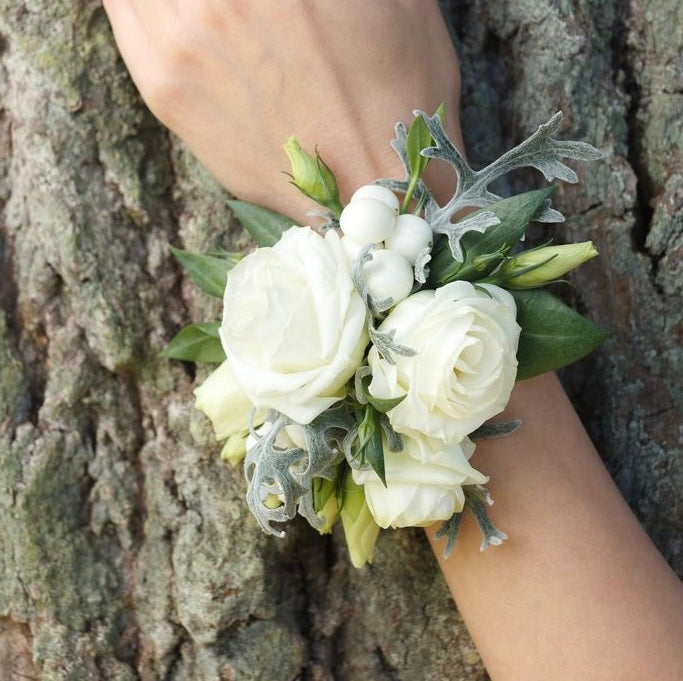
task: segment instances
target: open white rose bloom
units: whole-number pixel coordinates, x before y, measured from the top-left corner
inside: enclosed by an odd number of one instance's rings
[[[502,411],[508,401],[516,377],[517,363],[516,357],[520,328],[516,321],[516,306],[513,298],[506,290],[484,283],[478,290],[468,281],[455,281],[435,290],[426,290],[415,294],[397,305],[378,328],[380,332],[391,329],[395,330],[395,341],[413,349],[416,356],[396,356],[391,362],[374,347],[369,350],[368,362],[372,372],[371,395],[384,399],[405,396],[404,400],[389,412],[390,425],[398,432],[413,437],[429,436],[445,443],[461,441],[488,419]]]
[[[233,374],[254,406],[275,410],[297,422],[307,424],[345,395],[344,386],[362,362],[368,340],[365,305],[354,287],[339,236],[331,230],[323,237],[307,227],[291,227],[273,247],[258,249],[235,266],[229,276],[224,298],[224,314],[220,335]]]
[[[381,528],[396,527],[427,526],[437,521],[450,518],[464,509],[465,497],[462,485],[474,485],[486,483],[489,478],[472,468],[468,460],[476,448],[468,437],[459,443],[448,446],[430,438],[424,438],[418,441],[408,437],[403,437],[403,449],[385,458],[385,484],[372,468],[351,471],[356,484],[364,485],[367,503],[376,522]]]
[[[590,145],[551,139],[562,118],[559,113],[527,140],[481,171],[473,171],[446,137],[439,117],[418,112],[410,130],[398,123],[394,145],[406,170],[405,180],[385,180],[359,188],[343,207],[332,172],[320,158],[307,155],[293,137],[286,145],[295,186],[326,209],[326,222],[317,229],[294,226],[289,218],[252,204],[230,202],[234,212],[259,246],[245,257],[221,251],[200,255],[174,249],[174,253],[203,291],[223,298],[223,321],[189,325],[172,340],[164,354],[172,358],[221,364],[196,390],[196,407],[209,418],[226,460],[244,460],[248,505],[265,533],[282,536],[277,526],[300,514],[323,534],[341,522],[355,567],[371,562],[379,529],[440,524],[439,534],[447,539],[446,554],[453,548],[463,512],[472,512],[483,534],[482,550],[507,538],[488,518],[487,472],[476,470],[476,440],[513,434],[519,422],[491,421],[504,410],[516,380],[558,368],[585,355],[605,337],[604,331],[554,298],[542,286],[597,253],[590,244],[515,252],[531,220],[556,223],[564,218],[550,206],[551,187],[503,199],[490,192],[488,184],[510,170],[524,165],[539,169],[547,179],[577,180],[562,158],[589,159],[600,155]],[[458,190],[445,205],[438,204],[420,178],[431,158],[458,175]],[[453,222],[467,207],[479,209]]]

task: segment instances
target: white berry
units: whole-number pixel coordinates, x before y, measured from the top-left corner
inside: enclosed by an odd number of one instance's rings
[[[414,281],[414,274],[413,269],[406,259],[393,250],[379,249],[372,252],[373,259],[363,266],[363,277],[372,297],[377,300],[391,297],[395,304],[407,298],[412,289]]]
[[[389,189],[380,185],[374,184],[362,186],[355,191],[351,198],[351,202],[361,198],[372,198],[386,204],[397,216],[399,212],[399,201],[397,196]]]
[[[358,243],[366,244],[384,241],[392,233],[396,219],[394,212],[383,202],[370,198],[360,198],[348,204],[343,210],[339,219],[340,227],[343,233]]]
[[[429,247],[433,244],[433,232],[428,222],[421,217],[411,214],[398,215],[393,232],[385,241],[385,247],[399,253],[414,266],[418,255],[424,248]]]

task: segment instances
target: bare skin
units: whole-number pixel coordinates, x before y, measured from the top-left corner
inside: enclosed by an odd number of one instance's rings
[[[523,420],[523,427],[511,437],[479,444],[472,463],[492,477],[488,487],[496,502],[490,511],[493,522],[506,531],[511,538],[501,546],[479,553],[480,534],[470,517],[464,521],[455,551],[448,561],[443,561],[443,541],[434,540],[435,527],[426,531],[447,582],[492,678],[508,681],[557,680],[605,681],[680,680],[683,670],[683,586],[649,540],[614,485],[556,378],[550,374],[517,384],[505,415]]]
[[[186,142],[207,168],[238,197],[278,209],[298,219],[312,206],[284,181],[280,172],[290,167],[281,146],[293,133],[309,151],[317,145],[326,162],[334,168],[345,200],[357,185],[372,182],[382,174],[401,175],[400,165],[389,145],[395,120],[410,121],[415,107],[433,113],[443,100],[448,112],[447,128],[460,142],[458,121],[459,71],[451,42],[436,6],[429,2],[370,2],[345,0],[343,12],[333,0],[270,2],[210,0],[104,0],[117,42],[135,83],[152,112]],[[430,36],[430,51],[415,37],[417,33]]]
[[[379,177],[398,176],[401,169],[388,145],[394,120],[410,121],[413,108],[433,111],[442,100],[447,104],[449,133],[462,146],[458,121],[459,73],[455,55],[435,2],[423,0],[366,3],[361,0],[259,3],[230,0],[104,0],[117,41],[132,76],[153,112],[182,138],[221,182],[237,195],[301,218],[313,206],[283,180],[280,173],[289,166],[281,146],[293,132],[308,149],[317,145],[339,179],[344,199],[358,186]],[[443,542],[434,542],[434,527],[427,532],[449,586],[493,681],[625,681],[649,679],[676,681],[683,676],[683,586],[650,542],[614,486],[554,375],[518,383],[506,412],[523,420],[523,428],[508,438],[479,444],[472,463],[491,476],[492,519],[510,535],[508,543],[480,554],[478,530],[466,519],[453,557],[442,560]],[[453,179],[436,174],[429,181],[443,198]]]

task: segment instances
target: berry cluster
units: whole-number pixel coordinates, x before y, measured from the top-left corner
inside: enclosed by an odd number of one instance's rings
[[[350,260],[355,259],[363,248],[369,244],[377,245],[372,260],[363,265],[363,277],[370,293],[376,299],[392,298],[395,304],[408,297],[414,286],[414,266],[419,254],[433,245],[433,233],[428,222],[415,214],[399,214],[399,200],[391,190],[379,185],[364,185],[358,189],[340,215],[339,222],[343,234],[342,243]]]

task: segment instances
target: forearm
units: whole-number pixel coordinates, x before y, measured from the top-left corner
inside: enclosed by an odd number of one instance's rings
[[[511,538],[501,546],[478,552],[481,536],[471,519],[465,520],[454,553],[446,562],[443,558],[443,541],[434,541],[435,527],[427,532],[450,588],[493,680],[567,679],[596,680],[680,679],[683,663],[680,641],[683,630],[683,588],[636,521],[608,475],[554,375],[547,375],[517,384],[505,416],[522,419],[522,428],[507,438],[479,443],[472,462],[476,467],[492,477],[488,486],[495,501],[489,515]]]

